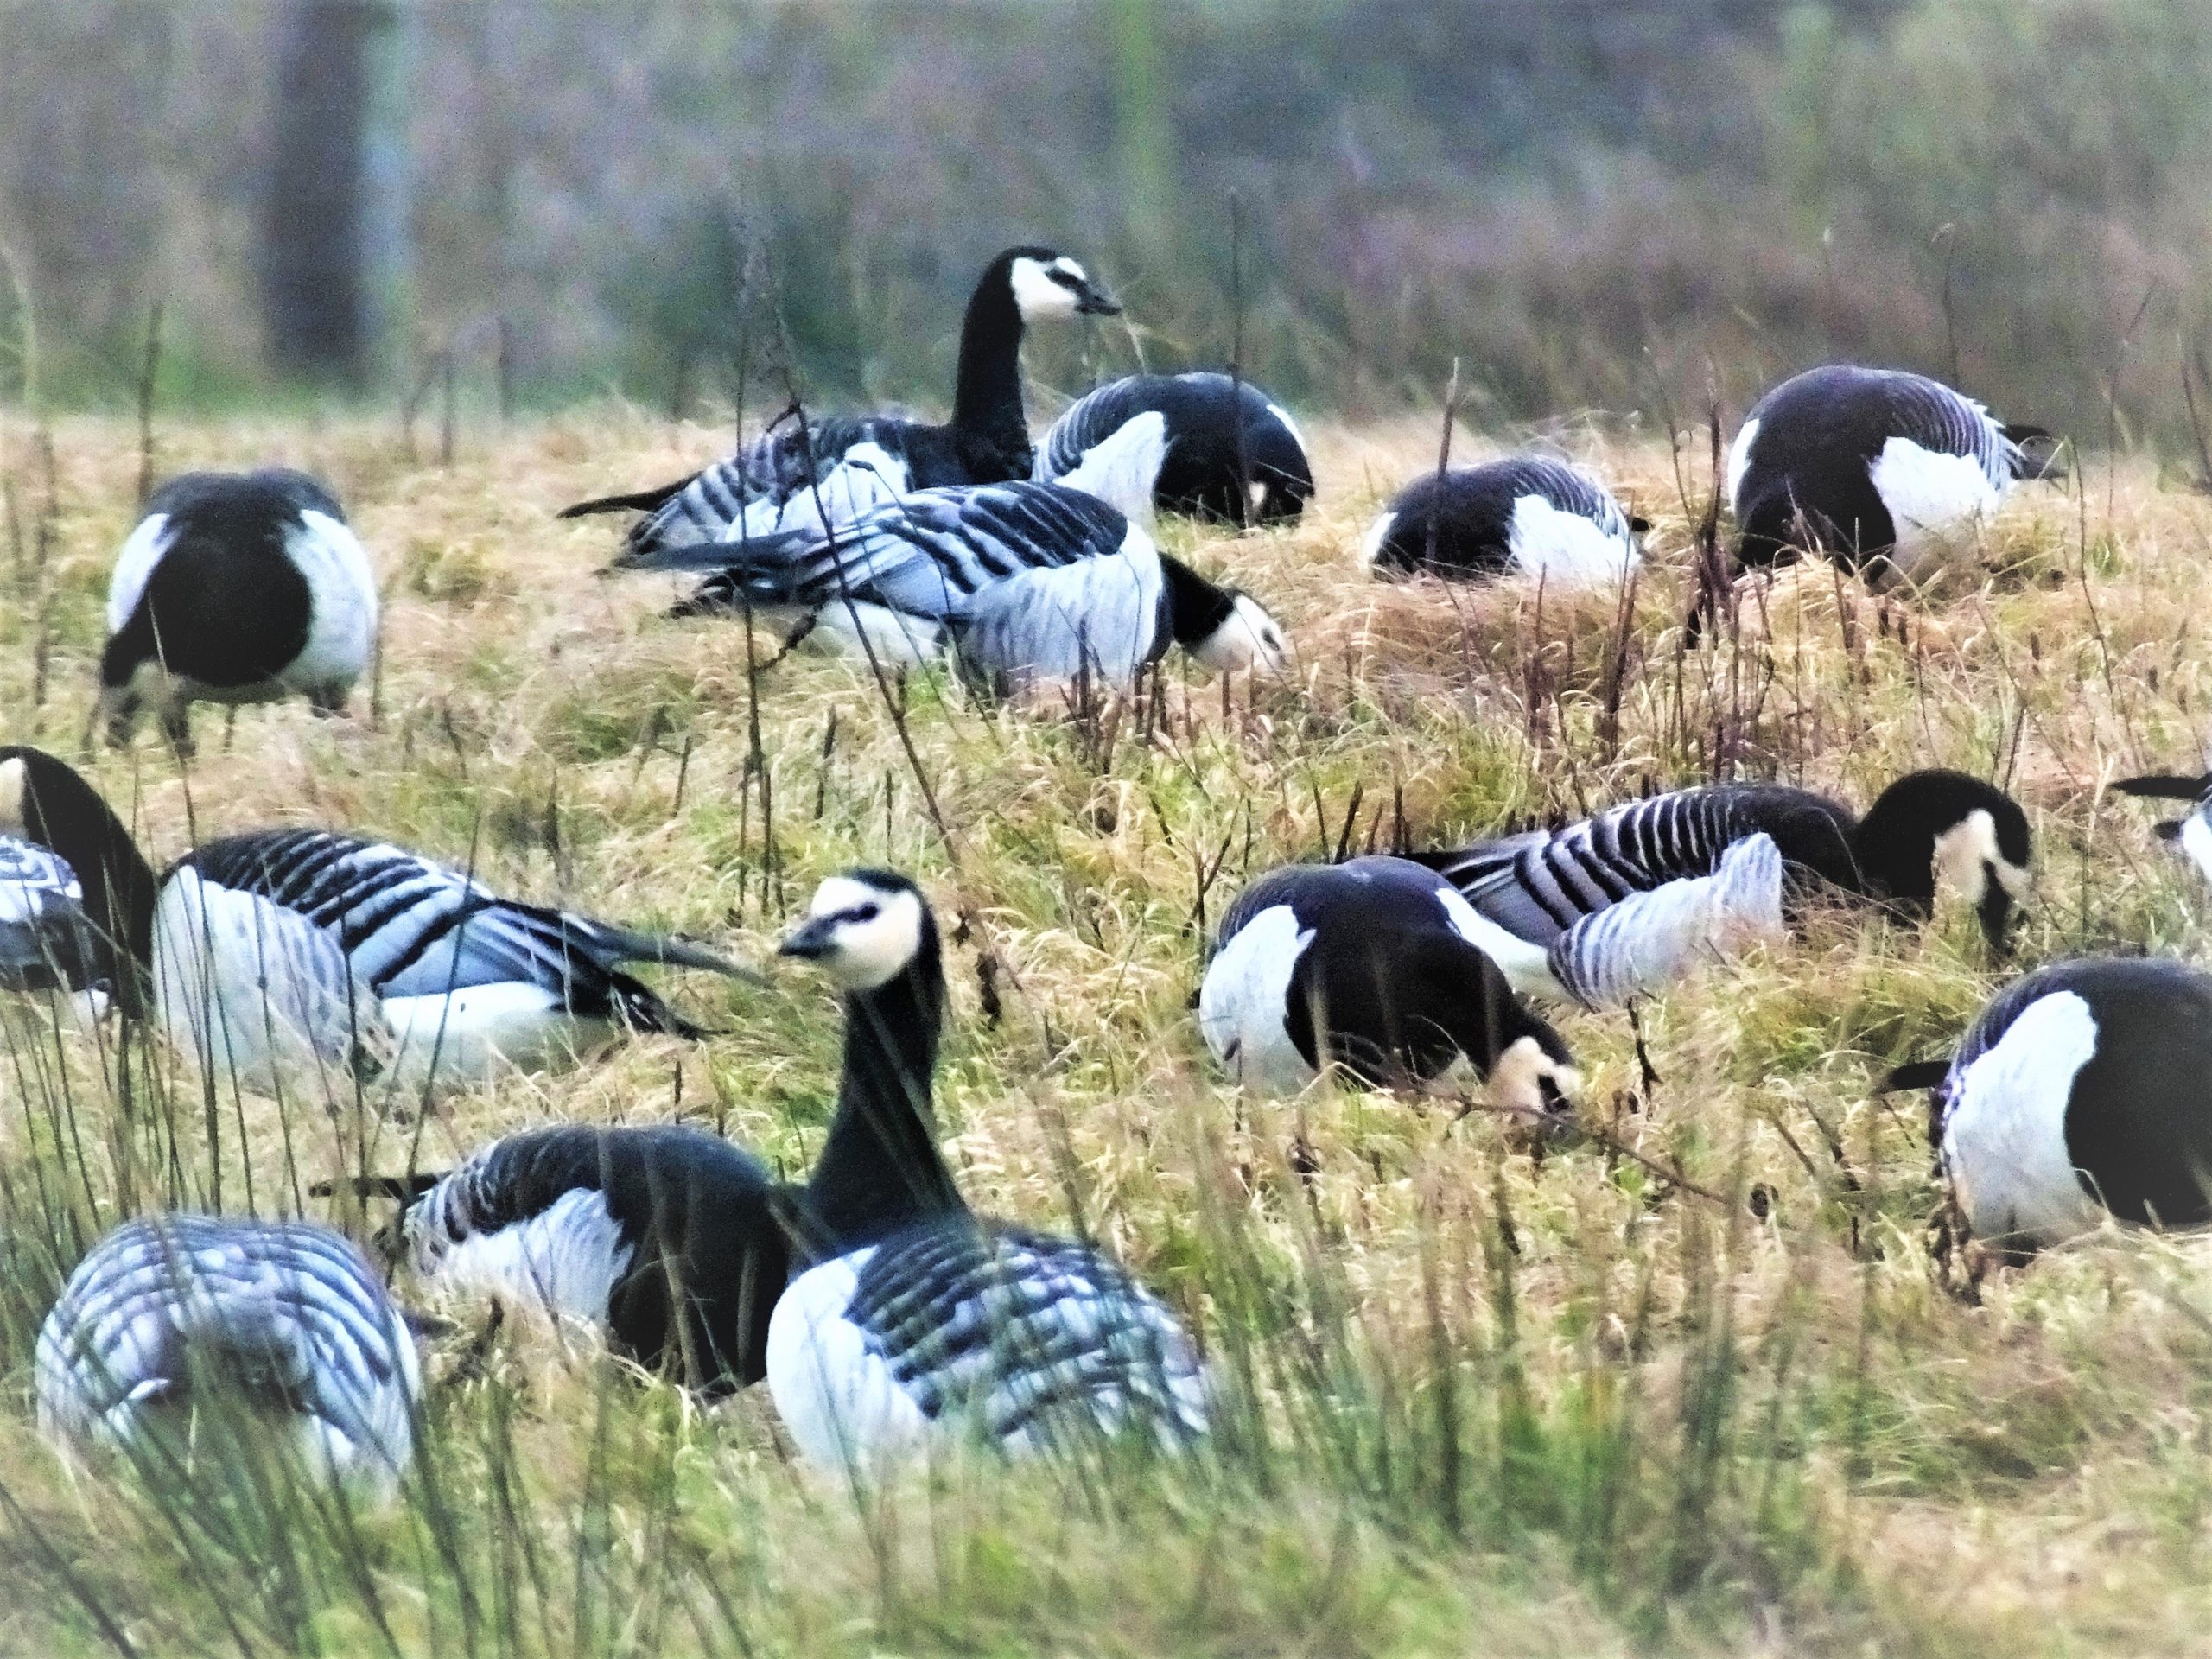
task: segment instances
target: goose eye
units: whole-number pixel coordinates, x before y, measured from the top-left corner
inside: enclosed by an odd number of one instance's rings
[[[880,913],[880,907],[877,903],[870,902],[855,907],[850,913],[850,918],[855,922],[865,923],[877,918]]]

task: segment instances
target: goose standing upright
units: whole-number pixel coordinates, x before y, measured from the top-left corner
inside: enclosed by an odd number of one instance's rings
[[[846,1050],[837,1112],[816,1172],[792,1208],[799,1268],[774,1311],[767,1338],[767,1382],[779,1414],[803,1457],[829,1471],[868,1475],[910,1456],[976,1443],[1018,1454],[1065,1446],[1086,1436],[1136,1430],[1173,1446],[1205,1432],[1211,1399],[1205,1372],[1180,1323],[1121,1267],[1091,1246],[974,1216],[933,1141],[930,1096],[945,995],[938,932],[928,903],[909,879],[863,869],[824,880],[782,953],[820,965],[845,992]]]
[[[1516,989],[1605,1002],[1666,982],[1734,936],[1778,936],[1790,912],[1819,890],[1874,902],[1916,922],[1929,916],[1939,884],[1973,904],[1992,949],[2003,950],[2012,906],[2027,885],[2032,840],[2019,805],[1992,785],[1954,771],[1910,772],[1891,785],[1862,818],[1820,794],[1785,785],[1731,784],[1692,787],[1625,804],[1558,830],[1535,830],[1461,850],[1412,855],[1448,878],[1497,932],[1482,941]]]
[[[2186,1228],[2212,1221],[2212,975],[2175,960],[2090,958],[2057,963],[2029,974],[1993,996],[1948,1060],[1916,1063],[1892,1072],[1885,1088],[1929,1085],[1931,1138],[1942,1173],[1972,1234],[2018,1258],[2094,1228],[2108,1214],[2128,1223]]]
[[[106,803],[67,764],[32,748],[0,749],[0,832],[38,843],[77,873],[111,974],[212,1076],[264,1090],[283,1077],[372,1061],[409,1080],[450,1082],[552,1063],[595,1047],[626,1028],[696,1036],[699,1030],[620,965],[649,961],[748,978],[749,971],[687,941],[626,930],[565,911],[496,898],[470,878],[391,845],[320,830],[274,830],[219,838],[189,852],[158,880]]]
[[[311,1470],[388,1493],[410,1460],[421,1377],[413,1335],[370,1264],[346,1238],[319,1225],[180,1214],[127,1223],[110,1234],[78,1265],[39,1332],[35,1356],[39,1428],[54,1441],[145,1453],[162,1449],[177,1457],[192,1441],[194,1427],[214,1428],[228,1409],[237,1427],[255,1417],[276,1421]]]
[[[1642,560],[1638,537],[1649,527],[1643,519],[1629,516],[1605,486],[1577,467],[1543,455],[1512,456],[1471,467],[1424,474],[1408,483],[1375,522],[1363,544],[1362,559],[1371,569],[1474,578],[1512,573],[1537,577],[1554,586],[1579,587],[1616,583]]]
[[[1096,387],[1075,402],[1054,422],[1037,450],[1034,476],[1039,481],[1067,481],[1096,448],[1131,420],[1155,413],[1163,420],[1167,448],[1154,487],[1157,509],[1243,525],[1296,522],[1315,490],[1313,470],[1301,433],[1286,410],[1262,389],[1224,373],[1201,371],[1174,374],[1134,374]]]
[[[636,561],[674,550],[798,528],[817,529],[916,490],[1026,479],[1034,464],[1021,392],[1019,355],[1025,328],[1034,321],[1118,314],[1120,308],[1075,260],[1048,247],[1024,245],[1006,249],[987,266],[973,290],[963,321],[952,417],[940,425],[890,415],[834,417],[771,429],[728,459],[669,486],[588,500],[563,510],[563,518],[628,509],[646,514],[628,531],[625,555]]]
[[[106,605],[107,639],[100,666],[100,709],[111,742],[127,742],[140,709],[150,702],[166,735],[181,751],[189,749],[188,707],[198,701],[239,704],[303,695],[320,713],[337,712],[369,663],[377,634],[378,604],[373,571],[336,498],[319,481],[296,470],[269,469],[248,474],[193,473],[173,479],[156,491],[117,559]]]
[[[1909,580],[1923,580],[1972,543],[2015,480],[2054,475],[2053,443],[2043,428],[1999,423],[1983,406],[1940,382],[1910,372],[1831,365],[1804,371],[1769,391],[1752,408],[1729,450],[1726,490],[1738,531],[1738,559],[1747,564],[1770,563],[1802,550],[1821,550],[1855,570],[1877,561]]]
[[[1571,1058],[1557,1033],[1520,1003],[1478,942],[1493,929],[1440,874],[1403,859],[1370,855],[1334,866],[1298,865],[1271,870],[1248,887],[1223,915],[1203,980],[1199,1004],[1200,1029],[1215,1059],[1254,1090],[1291,1095],[1302,1090],[1332,1062],[1362,1082],[1380,1086],[1435,1077],[1463,1054],[1488,1085],[1494,1105],[1525,1115],[1557,1116],[1578,1083]]]

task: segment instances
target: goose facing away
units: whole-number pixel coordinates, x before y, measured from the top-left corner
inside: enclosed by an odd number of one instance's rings
[[[297,471],[270,469],[249,474],[194,473],[172,479],[156,492],[118,557],[106,603],[107,638],[100,665],[100,709],[111,742],[127,742],[140,710],[150,703],[166,735],[181,750],[189,747],[188,709],[193,702],[247,703],[304,695],[320,712],[337,712],[369,664],[376,638],[379,607],[373,572],[335,497],[316,480]]]
[[[626,1029],[696,1036],[699,1030],[621,966],[648,961],[748,978],[750,972],[688,941],[626,930],[566,911],[499,899],[465,875],[397,847],[321,830],[270,830],[219,838],[188,853],[157,880],[113,811],[73,768],[37,751],[16,749],[0,757],[0,831],[35,839],[76,870],[115,967],[137,1007],[149,1002],[168,1037],[224,1080],[266,1090],[285,1077],[373,1061],[410,1081],[461,1081],[585,1053]]]
[[[1911,372],[1832,365],[1805,371],[1769,391],[1751,409],[1732,446],[1727,462],[1727,492],[1738,531],[1738,559],[1745,564],[1770,563],[1803,550],[1822,550],[1853,569],[1875,563],[1910,580],[1923,580],[1973,544],[2016,480],[2055,475],[2052,440],[2041,428],[2001,423],[1981,405],[1940,382]]]
[[[2032,842],[2025,813],[1999,789],[1962,773],[1932,769],[1907,774],[1891,785],[1863,817],[1814,792],[1784,785],[1733,784],[1693,787],[1624,804],[1557,830],[1535,830],[1462,850],[1414,855],[1447,877],[1502,936],[1486,944],[1516,989],[1614,1001],[1625,988],[1653,988],[1734,937],[1775,937],[1804,899],[1821,891],[1873,902],[1916,922],[1929,916],[1939,885],[1973,904],[1993,950],[2003,950],[2014,903],[2027,887]],[[1700,913],[1720,930],[1714,938],[1698,919]]]
[[[520,1132],[493,1142],[448,1174],[359,1184],[412,1199],[401,1219],[401,1236],[414,1269],[427,1285],[493,1296],[580,1320],[602,1331],[613,1349],[647,1368],[667,1368],[710,1398],[760,1380],[769,1314],[785,1282],[789,1252],[768,1198],[774,1182],[757,1158],[704,1131],[677,1125],[606,1128],[569,1123]]]
[[[314,1224],[180,1214],[127,1223],[110,1234],[79,1264],[41,1329],[35,1349],[37,1414],[41,1433],[65,1446],[102,1446],[143,1455],[158,1448],[163,1425],[176,1431],[165,1443],[172,1457],[190,1443],[189,1422],[226,1410],[282,1425],[310,1469],[388,1492],[410,1460],[421,1379],[413,1334],[369,1263],[346,1238]]]
[[[1141,525],[1090,493],[1058,485],[1021,482],[922,491],[838,529],[618,559],[616,569],[702,570],[709,578],[677,613],[751,609],[797,639],[817,633],[888,664],[925,661],[948,647],[965,669],[985,678],[1071,679],[1085,671],[1124,684],[1174,642],[1215,671],[1280,669],[1285,649],[1281,626],[1249,594],[1213,583],[1159,550]]]
[[[2089,958],[2052,963],[2012,983],[1990,1000],[1949,1059],[1898,1068],[1885,1087],[1930,1086],[1931,1135],[1940,1167],[1971,1233],[2017,1259],[2094,1228],[2108,1214],[2126,1223],[2186,1228],[2212,1221],[2212,975],[2176,960]]]
[[[823,526],[815,487],[823,484],[831,523],[855,512],[855,490],[872,505],[918,490],[1027,478],[1034,464],[1020,387],[1019,353],[1025,330],[1033,322],[1119,313],[1120,308],[1075,260],[1048,247],[1026,245],[1006,249],[986,267],[971,294],[963,326],[951,419],[938,424],[890,415],[839,416],[784,424],[759,435],[732,457],[668,486],[585,501],[563,510],[561,518],[628,510],[645,513],[627,532],[626,553],[634,559],[729,537]]]
[[[1100,445],[1130,420],[1150,413],[1161,416],[1167,444],[1154,489],[1157,509],[1243,525],[1296,522],[1315,490],[1313,470],[1301,433],[1282,404],[1248,381],[1239,384],[1226,373],[1135,374],[1096,387],[1068,408],[1051,427],[1038,449],[1034,475],[1039,481],[1065,481]]]
[[[1363,562],[1377,571],[1424,572],[1451,578],[1478,578],[1514,574],[1539,578],[1552,586],[1580,587],[1617,583],[1642,560],[1638,538],[1649,525],[1626,513],[1605,486],[1578,467],[1546,456],[1508,457],[1477,467],[1424,474],[1408,483],[1376,521],[1363,544]]]
[[[927,902],[907,878],[866,869],[825,880],[783,954],[821,966],[845,993],[846,1061],[836,1119],[793,1221],[801,1264],[770,1321],[766,1380],[779,1414],[803,1458],[824,1470],[867,1476],[910,1458],[976,1444],[1016,1455],[1069,1447],[1088,1437],[1134,1432],[1172,1446],[1205,1432],[1211,1398],[1205,1374],[1188,1336],[1170,1310],[1096,1247],[976,1217],[961,1196],[935,1143],[930,1092],[944,996],[938,929]]]
[[[1578,1082],[1567,1047],[1549,1025],[1522,1006],[1478,942],[1495,931],[1440,874],[1401,858],[1366,857],[1332,866],[1291,866],[1268,872],[1248,887],[1224,913],[1201,987],[1198,1019],[1214,1058],[1254,1090],[1291,1095],[1306,1088],[1332,1062],[1363,1083],[1382,1086],[1436,1077],[1463,1055],[1490,1086],[1494,1105],[1524,1114],[1558,1115]]]

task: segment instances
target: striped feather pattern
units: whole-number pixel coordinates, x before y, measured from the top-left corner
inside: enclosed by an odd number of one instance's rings
[[[41,1430],[64,1441],[131,1446],[159,1412],[189,1405],[207,1389],[222,1389],[238,1406],[293,1419],[303,1447],[334,1473],[395,1483],[411,1454],[413,1408],[421,1386],[413,1336],[367,1262],[347,1239],[315,1224],[179,1215],[129,1223],[110,1234],[77,1268],[40,1332],[35,1363]]]
[[[1203,1368],[1174,1315],[1118,1266],[1085,1246],[1012,1228],[933,1224],[887,1240],[869,1252],[844,1315],[923,1418],[955,1435],[981,1433],[1010,1452],[1040,1450],[1076,1434],[1141,1427],[1172,1443],[1204,1433],[1209,1394]]]
[[[1652,890],[1636,893],[1583,918],[1558,937],[1549,950],[1553,976],[1567,993],[1590,1007],[1620,1006],[1637,995],[1669,985],[1706,961],[1724,959],[1750,940],[1779,941],[1783,932],[1783,860],[1775,841],[1765,833],[1753,833],[1725,848],[1711,875],[1676,880]]]

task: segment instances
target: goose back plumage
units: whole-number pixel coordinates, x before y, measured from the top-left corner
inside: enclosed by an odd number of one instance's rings
[[[692,1388],[712,1396],[760,1379],[769,1316],[787,1278],[788,1250],[769,1202],[772,1179],[759,1160],[716,1136],[683,1125],[606,1128],[569,1124],[522,1132],[497,1141],[431,1186],[404,1211],[401,1231],[415,1270],[431,1285],[512,1300],[601,1327],[615,1349],[648,1368],[671,1367]]]
[[[412,1333],[368,1262],[346,1238],[314,1224],[177,1215],[128,1223],[107,1236],[77,1267],[39,1333],[35,1362],[41,1431],[63,1443],[145,1451],[149,1429],[186,1410],[223,1407],[288,1421],[312,1467],[388,1489],[410,1459],[421,1374]]]
[[[269,469],[245,474],[194,473],[168,480],[149,499],[143,516],[118,554],[107,601],[107,638],[100,668],[102,708],[111,740],[126,739],[141,706],[151,702],[173,740],[185,740],[184,713],[193,702],[250,702],[301,694],[326,711],[339,709],[369,663],[378,628],[378,603],[373,571],[336,498],[316,480],[289,469]]]
[[[1164,421],[1166,450],[1155,482],[1157,508],[1239,524],[1294,523],[1314,493],[1313,474],[1301,432],[1282,404],[1260,388],[1217,372],[1198,371],[1176,374],[1137,374],[1104,384],[1084,394],[1054,422],[1039,447],[1034,476],[1040,480],[1062,480],[1128,422],[1150,412]]]
[[[1769,391],[1751,410],[1730,450],[1726,486],[1738,531],[1738,557],[1747,563],[1770,563],[1809,546],[1856,568],[1877,558],[1908,576],[1924,575],[1971,543],[2015,480],[2038,474],[2039,463],[2017,436],[2037,429],[2005,427],[1979,404],[1936,380],[1907,372],[1832,365],[1805,371]]]
[[[1378,571],[1424,572],[1450,577],[1480,577],[1519,573],[1572,587],[1615,582],[1640,562],[1640,520],[1631,519],[1605,486],[1577,467],[1544,455],[1511,456],[1472,467],[1425,474],[1407,484],[1375,522],[1363,545],[1363,560]]]

